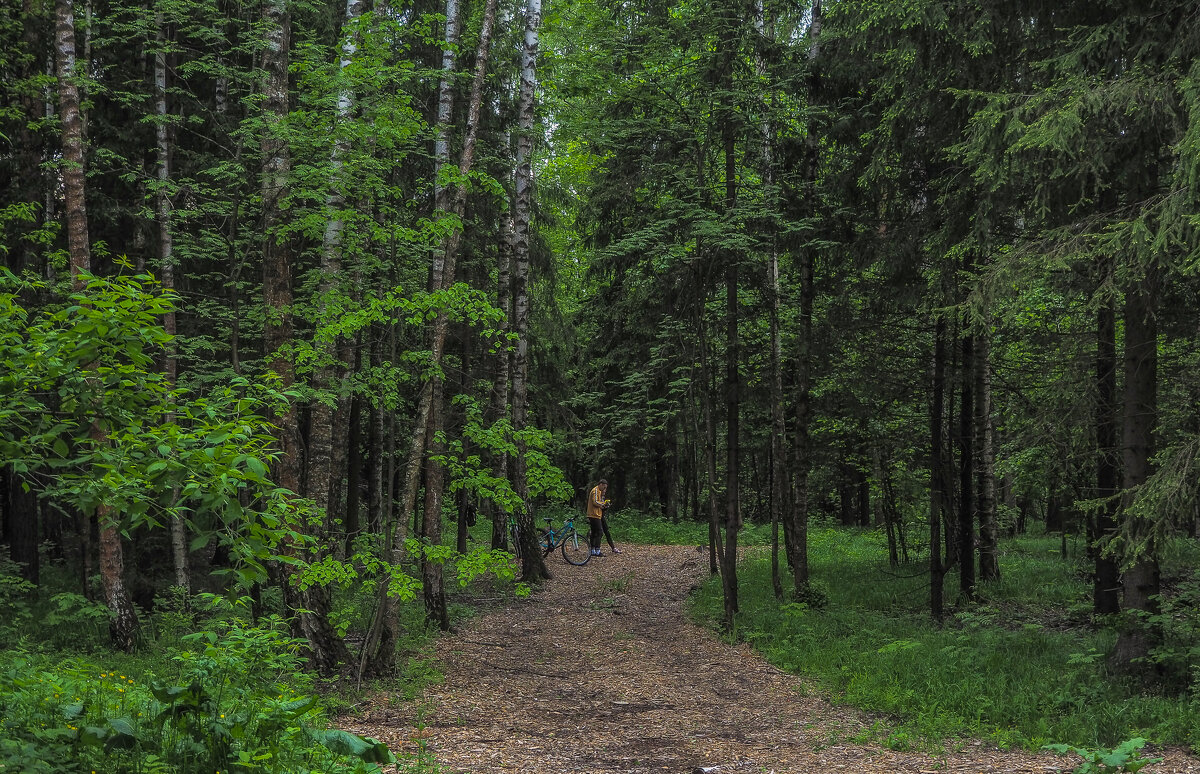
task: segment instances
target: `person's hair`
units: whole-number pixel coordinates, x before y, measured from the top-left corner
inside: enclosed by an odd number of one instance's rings
[[[606,485],[608,484],[607,480],[603,478],[599,480],[598,485]]]

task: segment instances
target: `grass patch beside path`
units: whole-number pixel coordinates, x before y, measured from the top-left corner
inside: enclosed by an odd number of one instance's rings
[[[751,551],[739,568],[741,609],[734,636],[749,641],[778,667],[812,678],[835,701],[888,716],[870,735],[894,749],[941,746],[945,739],[972,737],[1035,750],[1052,741],[1084,746],[1112,745],[1135,735],[1157,743],[1200,747],[1200,702],[1185,696],[1165,695],[1106,673],[1104,658],[1113,644],[1113,633],[1090,626],[1088,587],[1078,565],[1059,556],[1057,538],[1024,537],[1004,542],[1001,582],[979,586],[984,602],[948,612],[946,626],[935,627],[927,614],[928,578],[921,563],[890,569],[882,534],[816,527],[810,531],[809,555],[814,583],[828,594],[829,604],[821,611],[796,603],[777,603],[771,590],[769,557],[762,551]],[[693,614],[714,626],[722,614],[721,584],[714,577],[693,598]],[[956,599],[957,577],[947,579],[947,601]]]

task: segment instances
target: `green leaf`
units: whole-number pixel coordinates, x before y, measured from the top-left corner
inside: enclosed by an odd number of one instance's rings
[[[338,729],[328,729],[313,732],[318,741],[334,753],[358,758],[365,762],[372,763],[390,763],[395,762],[395,758],[385,744],[375,739],[360,736]]]

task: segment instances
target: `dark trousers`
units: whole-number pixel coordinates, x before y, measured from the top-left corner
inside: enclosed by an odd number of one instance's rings
[[[602,538],[606,539],[611,549],[615,550],[615,544],[611,535],[606,517],[603,516],[599,518],[589,518],[589,544],[593,550],[600,550],[602,543]]]

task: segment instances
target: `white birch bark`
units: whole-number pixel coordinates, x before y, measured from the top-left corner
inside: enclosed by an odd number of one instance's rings
[[[174,271],[173,240],[170,221],[171,203],[169,194],[170,176],[170,144],[167,94],[168,86],[166,25],[163,15],[160,11],[155,17],[156,32],[153,62],[153,78],[155,99],[157,175],[158,186],[155,196],[155,215],[160,247],[160,278],[163,289],[169,292],[175,290]],[[170,533],[176,585],[190,593],[190,583],[186,526],[182,517],[175,513],[170,519]],[[164,316],[163,324],[164,332],[170,337],[165,354],[164,373],[168,385],[173,388],[177,380],[178,370],[177,348],[174,339],[177,332],[176,315],[173,309]],[[172,406],[164,420],[169,424],[175,422],[176,414]],[[176,485],[172,492],[172,506],[179,500],[179,489]]]
[[[334,471],[334,406],[324,396],[336,381],[340,381],[351,367],[335,339],[324,343],[321,358],[313,377],[313,387],[317,397],[311,408],[305,492],[324,515],[324,532],[326,537],[332,528],[330,509],[337,504],[330,501]],[[343,126],[351,120],[355,94],[344,82],[338,92],[334,130],[335,141],[331,154],[331,172],[330,189],[326,199],[327,220],[321,254],[318,310],[318,325],[328,324],[327,315],[342,272],[343,237],[344,225],[341,214],[346,204],[344,172],[344,158],[350,147],[342,132]],[[353,62],[359,44],[354,26],[364,11],[364,0],[346,0],[344,21],[345,28],[339,59],[339,70],[344,74]],[[328,546],[329,540],[321,540],[322,545]]]
[[[513,331],[517,337],[512,369],[513,428],[518,434],[526,428],[528,415],[529,310],[530,234],[533,184],[532,161],[535,116],[536,64],[539,47],[539,30],[541,18],[541,0],[527,0],[524,39],[521,62],[514,205],[513,210],[514,232],[514,281],[513,294],[514,310]],[[550,576],[535,543],[536,534],[528,488],[526,447],[519,439],[512,467],[515,489],[523,504],[517,515],[519,530],[522,542],[522,574],[526,581],[537,581]]]

